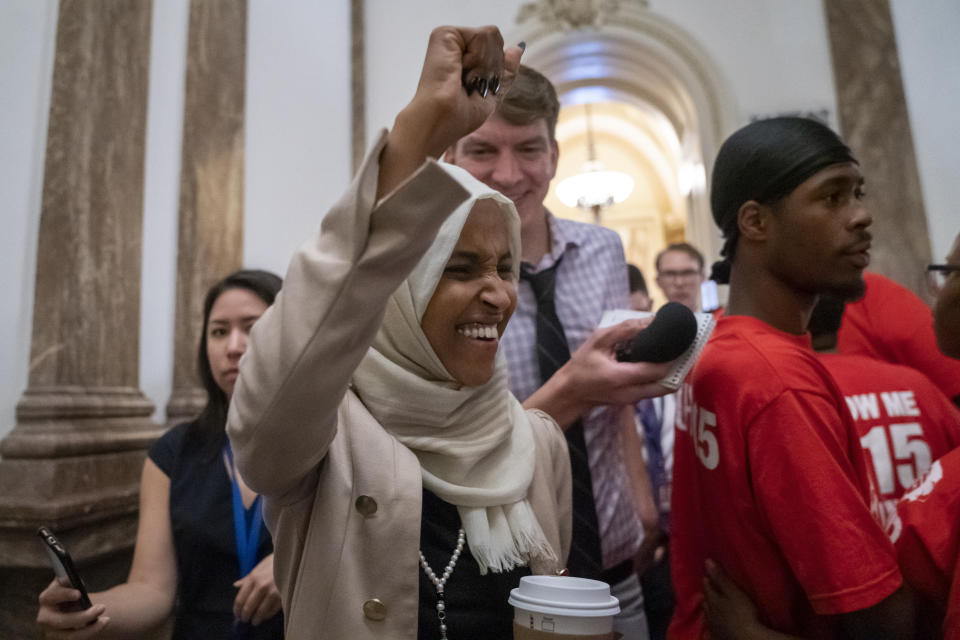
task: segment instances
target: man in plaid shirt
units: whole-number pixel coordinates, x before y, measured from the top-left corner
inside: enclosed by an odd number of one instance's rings
[[[636,333],[644,324],[637,320],[595,331],[605,309],[629,309],[627,269],[619,234],[606,228],[554,217],[543,204],[557,167],[558,147],[554,133],[560,105],[551,82],[537,72],[522,66],[515,83],[494,114],[483,125],[448,151],[445,159],[466,169],[475,177],[513,199],[520,216],[524,269],[532,275],[555,268],[554,303],[572,358],[542,385],[537,350],[537,301],[529,282],[522,279],[518,286],[518,306],[502,338],[509,365],[511,391],[528,407],[547,411],[564,430],[582,420],[602,555],[601,571],[594,576],[609,583],[622,608],[614,626],[628,640],[648,638],[642,595],[632,562],[643,536],[630,491],[630,483],[622,460],[619,430],[625,404],[629,406],[631,426],[633,406],[640,398],[663,394],[668,390],[655,383],[667,374],[668,365],[616,362],[613,347]],[[584,526],[574,504],[574,544],[578,526]]]

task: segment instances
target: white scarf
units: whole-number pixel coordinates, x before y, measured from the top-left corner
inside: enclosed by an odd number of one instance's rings
[[[366,407],[381,425],[419,458],[424,486],[445,501],[457,506],[471,551],[483,575],[489,570],[500,572],[538,560],[557,559],[526,497],[535,465],[533,432],[524,410],[507,388],[506,362],[501,352],[497,354],[494,375],[480,387],[464,387],[447,372],[419,325],[468,216],[478,199],[495,199],[507,222],[516,279],[520,262],[519,218],[511,201],[456,167],[443,165],[472,195],[448,217],[428,251],[387,303],[383,323],[372,345],[353,376],[354,389]]]

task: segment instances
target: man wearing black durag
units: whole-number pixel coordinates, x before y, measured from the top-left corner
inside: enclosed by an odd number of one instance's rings
[[[863,271],[869,262],[871,218],[863,202],[863,178],[857,161],[837,135],[821,123],[799,118],[779,118],[752,123],[733,134],[722,146],[714,167],[711,202],[714,218],[726,237],[723,254],[730,264],[730,294],[727,309],[681,393],[675,450],[671,547],[677,604],[670,630],[671,638],[702,638],[715,610],[717,585],[703,579],[721,566],[756,604],[755,619],[776,630],[805,637],[909,638],[913,627],[912,597],[904,589],[893,546],[871,514],[873,497],[857,432],[836,384],[814,354],[805,327],[820,293],[830,293],[849,299],[863,294]],[[739,628],[732,637],[748,637]]]

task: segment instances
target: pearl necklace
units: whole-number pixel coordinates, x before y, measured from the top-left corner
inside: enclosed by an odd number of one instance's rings
[[[441,640],[447,640],[447,627],[445,623],[446,616],[445,609],[445,602],[444,587],[453,571],[456,564],[463,550],[465,543],[465,532],[463,528],[459,528],[456,546],[450,560],[442,573],[442,577],[438,578],[428,563],[421,550],[419,554],[419,562],[425,574],[433,584],[437,593],[437,603],[436,607],[440,628],[440,636]]]

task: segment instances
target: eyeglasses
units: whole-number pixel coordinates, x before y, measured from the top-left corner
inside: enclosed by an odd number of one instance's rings
[[[659,271],[657,275],[658,278],[677,280],[683,279],[684,280],[696,278],[700,275],[700,271],[693,269],[686,270],[678,270],[680,271],[669,270]]]
[[[960,272],[960,265],[952,264],[929,264],[926,268],[931,287],[933,288],[934,293],[938,293],[940,289],[944,286],[948,277],[953,273]]]

